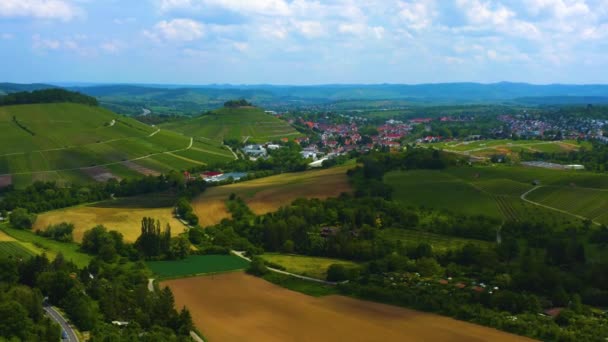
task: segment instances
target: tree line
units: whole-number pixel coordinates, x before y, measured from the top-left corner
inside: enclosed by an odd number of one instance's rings
[[[91,106],[98,106],[98,102],[96,98],[79,93],[57,88],[38,90],[30,92],[25,91],[21,92],[10,93],[0,97],[0,106],[29,104],[50,103],[56,103],[67,102],[83,104]]]

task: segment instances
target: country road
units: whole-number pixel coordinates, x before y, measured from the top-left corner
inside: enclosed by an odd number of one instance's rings
[[[66,332],[67,336],[67,341],[74,342],[79,342],[78,338],[74,331],[60,313],[51,306],[43,306],[43,308],[46,313],[50,317],[61,326],[62,330]]]
[[[273,272],[291,276],[297,278],[305,280],[334,286],[338,284],[338,282],[333,282],[315,278],[300,275],[285,271],[270,267],[267,267],[267,269]],[[246,252],[232,250],[231,253],[241,258],[250,262],[251,262],[251,259],[243,255]]]

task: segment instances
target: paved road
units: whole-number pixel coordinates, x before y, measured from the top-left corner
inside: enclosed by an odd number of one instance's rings
[[[281,270],[275,268],[269,267],[267,267],[267,269],[273,272],[291,276],[297,278],[305,280],[310,281],[321,283],[327,285],[337,285],[338,283],[310,277],[300,275]],[[245,256],[244,253],[246,252],[232,250],[231,252],[237,256],[241,258],[250,262],[251,262],[251,259]]]
[[[50,306],[44,306],[43,308],[48,315],[61,326],[61,327],[67,334],[68,339],[65,341],[73,342],[77,342],[79,341],[74,331],[60,313]]]

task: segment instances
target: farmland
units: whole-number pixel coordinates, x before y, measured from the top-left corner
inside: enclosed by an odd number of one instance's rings
[[[193,206],[202,226],[218,224],[222,219],[231,217],[225,206],[225,202],[232,192],[243,199],[254,213],[259,215],[274,211],[298,198],[320,198],[335,197],[344,192],[350,192],[351,188],[346,173],[349,166],[342,166],[323,170],[315,170],[296,173],[289,173],[223,186],[209,188],[193,201]]]
[[[532,201],[555,208],[569,212],[573,214],[588,218],[601,224],[608,224],[608,193],[607,189],[602,189],[582,188],[574,186],[564,187],[546,186],[548,187],[540,187],[529,193],[526,198]]]
[[[220,273],[246,269],[249,263],[243,259],[233,255],[191,255],[185,259],[173,261],[154,261],[145,263],[160,279],[175,278],[214,273]]]
[[[40,214],[34,226],[34,230],[44,230],[50,225],[66,222],[75,224],[74,237],[75,241],[81,242],[84,232],[98,225],[103,225],[110,230],[116,230],[123,234],[125,241],[134,242],[140,234],[142,217],[151,217],[160,221],[163,228],[167,223],[171,225],[172,234],[176,235],[184,231],[185,227],[180,221],[173,217],[173,206],[175,199],[172,195],[156,194],[155,195],[136,197],[106,201],[98,203],[52,211]]]
[[[0,234],[4,233],[9,236],[21,245],[25,249],[35,254],[46,253],[49,258],[53,259],[58,253],[62,253],[65,259],[73,262],[79,267],[83,267],[87,266],[92,258],[91,256],[79,251],[79,246],[74,243],[65,243],[56,241],[39,236],[30,231],[10,228],[6,226],[0,226]]]
[[[418,341],[422,340],[437,341],[441,340],[462,341],[527,341],[528,339],[491,329],[431,314],[423,313],[402,308],[337,296],[312,297],[282,288],[258,278],[236,272],[222,275],[181,279],[162,282],[160,286],[169,286],[174,292],[177,308],[187,306],[191,313],[195,324],[212,341],[313,341],[342,340],[365,341]]]
[[[348,267],[357,266],[353,262],[329,258],[315,257],[296,255],[290,255],[269,253],[261,255],[262,259],[273,264],[282,266],[286,271],[318,279],[325,279],[327,275],[327,270],[331,264],[340,264]]]
[[[589,147],[589,143],[579,143],[571,140],[563,141],[541,141],[519,140],[481,140],[477,141],[469,141],[445,142],[430,144],[435,148],[447,151],[468,155],[484,158],[496,154],[500,154],[510,156],[516,156],[520,151],[531,152],[560,153],[570,152],[574,150],[578,150],[581,146]]]
[[[535,191],[530,194],[529,199],[543,201],[543,193],[552,189],[570,189],[574,186],[598,188],[608,187],[608,177],[598,174],[580,172],[511,166],[476,167],[454,168],[441,171],[422,170],[389,172],[385,177],[385,182],[394,188],[394,199],[409,206],[443,209],[473,215],[484,215],[504,220],[519,221],[523,219],[550,223],[559,226],[579,220],[571,216],[523,201],[519,196],[534,188],[533,180],[550,187],[539,192]],[[584,198],[596,192],[570,191],[569,199],[572,203],[585,202]],[[574,209],[573,213],[583,216],[585,212]],[[594,202],[599,211],[603,208],[601,203]],[[560,208],[569,212],[572,208]]]
[[[180,170],[213,162],[231,161],[234,156],[218,142],[191,139],[179,133],[151,127],[130,118],[123,117],[101,108],[69,103],[8,106],[0,108],[0,166],[1,184],[13,184],[18,187],[23,187],[37,180],[56,181],[62,183],[95,181],[103,181],[113,177],[118,179],[137,176],[150,173],[142,170],[150,169],[154,172],[164,172],[174,169]]]
[[[447,236],[421,231],[410,230],[389,228],[390,229],[383,229],[380,233],[380,237],[394,242],[397,241],[401,241],[406,246],[416,247],[421,243],[426,243],[432,246],[434,252],[442,252],[459,249],[468,244],[475,244],[484,247],[490,247],[494,245],[493,243],[477,240],[459,238]]]
[[[0,258],[28,258],[36,254],[23,247],[19,242],[13,241],[0,241]]]
[[[228,139],[235,139],[242,141],[248,138],[248,141],[257,142],[263,142],[285,138],[293,139],[301,135],[296,130],[287,123],[271,115],[266,114],[262,109],[254,107],[241,107],[237,108],[222,108],[215,111],[192,119],[170,123],[160,126],[164,129],[171,130],[195,137],[197,139],[204,139],[219,142]]]

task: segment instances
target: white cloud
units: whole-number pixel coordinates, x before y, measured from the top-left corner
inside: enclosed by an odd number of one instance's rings
[[[232,44],[235,49],[241,52],[244,52],[248,50],[249,49],[249,45],[245,42],[235,42]]]
[[[39,50],[56,50],[60,48],[62,44],[59,40],[47,39],[43,39],[39,34],[35,34],[32,38],[33,42],[33,48]]]
[[[116,40],[113,40],[104,42],[100,45],[100,49],[105,52],[111,54],[116,54],[120,52],[124,47],[124,44],[121,42]]]
[[[314,21],[293,21],[293,25],[298,32],[304,36],[308,38],[315,38],[321,36],[325,34],[325,30],[323,26],[320,22]]]
[[[144,31],[144,35],[153,40],[157,41],[161,40],[172,41],[191,41],[199,39],[203,37],[205,33],[205,28],[203,24],[191,19],[174,19],[169,21],[164,20],[157,23],[152,31]]]
[[[0,34],[0,39],[5,40],[10,40],[14,38],[14,35],[10,33],[4,33]]]
[[[31,17],[45,19],[57,19],[65,21],[68,21],[83,14],[82,10],[74,6],[67,1],[61,0],[0,0],[0,17]]]
[[[434,0],[428,1],[399,2],[399,17],[404,20],[409,28],[416,30],[424,29],[430,26],[436,14],[434,8],[435,4]]]
[[[168,12],[174,10],[181,10],[202,11],[210,8],[223,9],[243,14],[278,15],[288,15],[290,11],[288,3],[283,0],[161,0],[159,6],[161,12]]]

